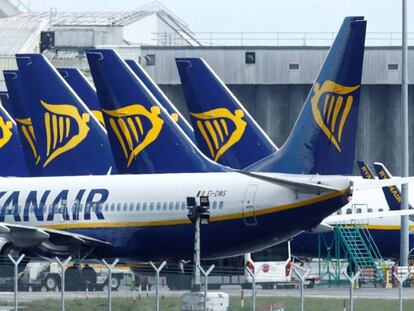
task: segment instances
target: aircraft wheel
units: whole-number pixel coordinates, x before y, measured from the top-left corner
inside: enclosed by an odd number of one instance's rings
[[[87,266],[82,269],[82,281],[83,287],[85,290],[87,285],[88,286],[88,290],[93,290],[96,288],[97,280],[97,275],[95,271],[92,267]]]
[[[112,276],[111,281],[111,288],[114,292],[115,291],[119,288],[121,281],[118,277],[114,276]]]
[[[45,286],[47,291],[55,291],[58,287],[58,282],[57,277],[53,275],[48,275],[44,282],[44,286]]]
[[[82,287],[82,282],[80,269],[77,267],[71,267],[66,270],[65,275],[65,289],[69,291],[77,291],[81,289]]]

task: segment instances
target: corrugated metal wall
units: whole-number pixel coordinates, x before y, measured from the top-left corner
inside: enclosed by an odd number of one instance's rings
[[[155,77],[159,84],[180,84],[175,64],[175,57],[203,57],[227,84],[309,84],[313,82],[326,56],[328,49],[324,47],[222,47],[187,48],[173,47],[169,48],[155,47],[141,47],[141,59],[149,54],[154,54],[156,59],[155,66],[146,66],[144,60],[142,63],[151,76]],[[364,60],[363,84],[400,84],[400,49],[393,47],[367,47]],[[409,50],[409,61],[411,65],[409,79],[410,83],[414,83],[414,49]],[[245,64],[245,55],[246,51],[256,52],[256,64]],[[299,64],[299,70],[289,70],[289,64]],[[398,70],[389,70],[388,65],[398,64]]]

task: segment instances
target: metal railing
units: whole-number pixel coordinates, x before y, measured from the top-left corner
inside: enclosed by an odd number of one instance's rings
[[[201,45],[206,46],[330,46],[335,38],[336,32],[194,32],[192,34]],[[366,46],[401,46],[401,32],[368,32],[366,36]],[[156,45],[163,46],[179,46],[186,45],[186,39],[174,33],[160,32],[155,32],[152,39]],[[414,45],[414,31],[408,34],[408,45]]]

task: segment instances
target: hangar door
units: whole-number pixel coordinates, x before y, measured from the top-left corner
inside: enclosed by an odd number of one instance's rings
[[[255,210],[255,198],[258,187],[258,185],[256,184],[252,184],[247,187],[247,188],[244,194],[244,197],[242,207],[242,211],[244,219],[246,225],[250,226],[257,225],[257,222]]]

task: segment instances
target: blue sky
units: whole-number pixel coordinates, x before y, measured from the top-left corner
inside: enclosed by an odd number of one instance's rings
[[[164,0],[160,2],[189,24],[190,29],[196,32],[205,32],[226,31],[245,32],[249,31],[260,32],[336,32],[344,16],[353,15],[363,15],[368,19],[368,32],[401,32],[401,0],[291,0],[287,1],[273,0],[190,0]],[[29,0],[31,10],[47,10],[51,7],[67,11],[102,10],[131,10],[150,2],[139,0]],[[412,4],[408,11],[408,16],[414,17],[414,2],[407,0]],[[414,32],[414,22],[409,22],[409,31]]]

